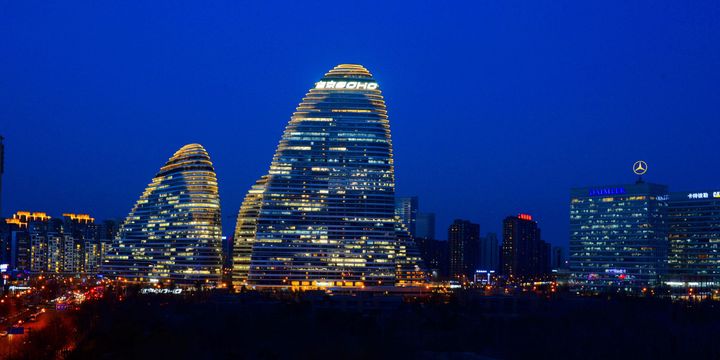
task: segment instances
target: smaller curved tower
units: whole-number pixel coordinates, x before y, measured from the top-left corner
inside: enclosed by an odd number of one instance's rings
[[[221,251],[221,219],[217,177],[208,153],[200,144],[188,144],[179,149],[165,164],[155,176],[140,197],[122,225],[104,261],[103,272],[112,277],[121,277],[129,281],[210,287],[215,286],[220,282],[222,270]]]

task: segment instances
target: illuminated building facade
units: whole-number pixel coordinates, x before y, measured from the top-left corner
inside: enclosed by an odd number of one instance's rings
[[[28,227],[29,223],[34,222],[45,222],[52,218],[45,213],[41,212],[17,211],[12,217],[5,220],[7,224],[11,224],[15,225],[19,228],[23,229]]]
[[[158,282],[180,285],[212,287],[219,283],[221,275],[221,220],[217,178],[210,157],[200,144],[189,144],[178,150],[157,173],[140,197],[120,228],[117,236],[105,257],[102,270],[107,275],[141,283]]]
[[[48,249],[49,249],[47,233],[30,234],[30,262],[29,271],[32,273],[42,273],[47,271],[48,267]]]
[[[501,267],[502,274],[508,277],[524,279],[550,274],[550,245],[541,239],[541,233],[537,223],[530,214],[518,214],[520,215],[506,217],[503,222],[502,262]]]
[[[95,274],[99,273],[106,253],[109,251],[113,241],[109,239],[93,238],[95,239],[86,239],[83,244],[84,253],[83,264],[83,269],[86,274]]]
[[[472,280],[477,269],[478,265],[480,246],[480,225],[466,220],[461,220],[457,219],[451,224],[448,230],[448,243],[450,259],[449,260],[449,270],[452,277]]]
[[[15,228],[11,237],[10,268],[19,271],[28,271],[34,274],[40,274],[77,275],[85,272],[85,258],[83,236],[94,237],[92,222],[86,222],[80,227],[92,229],[76,236],[70,233],[71,225],[74,220],[70,220],[69,216],[74,214],[64,214],[65,220],[55,219],[42,212],[34,212],[20,211],[5,221]],[[88,215],[82,215],[91,220]]]
[[[668,261],[669,265],[668,284],[684,288],[694,288],[699,291],[716,289],[720,288],[720,189],[692,192],[671,193],[668,205],[668,218],[670,248]]]
[[[87,251],[92,249],[93,245],[96,241],[98,228],[94,218],[87,214],[64,213],[62,230],[63,234],[62,247],[62,259],[61,272],[71,274],[81,274],[88,272],[87,265],[88,256]],[[98,272],[96,267],[93,272]],[[85,246],[90,246],[89,249]]]
[[[384,99],[377,83],[369,71],[359,65],[342,64],[332,69],[306,94],[289,121],[273,159],[268,174],[260,178],[247,194],[238,214],[233,247],[233,283],[235,287],[291,287],[300,289],[406,285],[421,281],[423,276],[418,263],[419,257],[409,232],[395,214],[395,183],[390,128]]]
[[[609,291],[624,291],[630,293],[638,293],[646,289],[659,285],[660,278],[667,270],[668,240],[668,226],[667,222],[668,198],[667,186],[638,181],[634,184],[576,188],[571,190],[570,209],[570,245],[569,249],[570,285],[575,291],[595,293]]]
[[[49,274],[73,276],[77,275],[98,273],[101,262],[109,247],[108,234],[112,234],[115,227],[112,221],[101,224],[95,224],[95,219],[86,214],[65,213],[62,219],[53,218],[42,212],[19,211],[6,221],[8,234],[4,237],[8,243],[2,247],[7,247],[7,255],[2,259],[8,263],[10,270],[35,274]]]
[[[118,232],[119,227],[118,222],[111,220],[106,220],[101,223],[96,224],[95,231],[95,236],[92,238],[84,238],[85,272],[89,274],[95,274],[100,273],[105,256],[111,248],[112,242],[115,238]]]
[[[17,211],[12,217],[5,220],[10,229],[9,238],[9,266],[11,270],[25,271],[39,273],[47,271],[48,245],[47,241],[48,233],[55,229],[49,228],[51,217],[42,212]]]
[[[82,271],[77,260],[82,256],[82,249],[75,248],[76,240],[71,236],[64,232],[63,221],[59,219],[49,217],[43,218],[36,218],[27,223],[27,230],[30,240],[30,273],[39,274],[76,275]]]

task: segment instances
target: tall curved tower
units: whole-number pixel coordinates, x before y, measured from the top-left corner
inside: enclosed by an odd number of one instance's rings
[[[104,261],[103,270],[107,275],[124,278],[134,282],[158,282],[185,285],[211,287],[219,284],[222,272],[221,249],[221,220],[218,184],[214,168],[207,151],[200,144],[188,144],[179,149],[166,163],[155,176],[140,197],[122,225]]]
[[[394,212],[394,170],[390,129],[385,103],[378,84],[369,71],[360,65],[342,64],[329,71],[305,96],[288,123],[271,164],[269,173],[256,182],[245,198],[238,215],[234,240],[233,281],[236,288],[247,285],[253,287],[289,287],[305,289],[345,286],[352,287],[402,285],[418,281],[422,278],[414,243]]]

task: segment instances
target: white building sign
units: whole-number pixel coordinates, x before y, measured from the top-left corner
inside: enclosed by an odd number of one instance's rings
[[[335,89],[358,90],[375,90],[378,88],[378,84],[375,82],[346,81],[320,81],[316,83],[316,89]]]

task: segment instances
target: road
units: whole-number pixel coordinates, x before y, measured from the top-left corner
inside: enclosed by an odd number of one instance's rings
[[[25,333],[21,335],[12,335],[10,334],[4,337],[0,337],[0,359],[4,359],[17,352],[20,351],[23,345],[27,341],[29,333],[42,329],[48,325],[50,319],[55,316],[58,316],[55,311],[48,311],[38,316],[36,321],[30,322],[25,322],[19,326],[24,326],[25,330]],[[30,312],[24,312],[29,316]],[[7,328],[5,325],[2,330]]]

